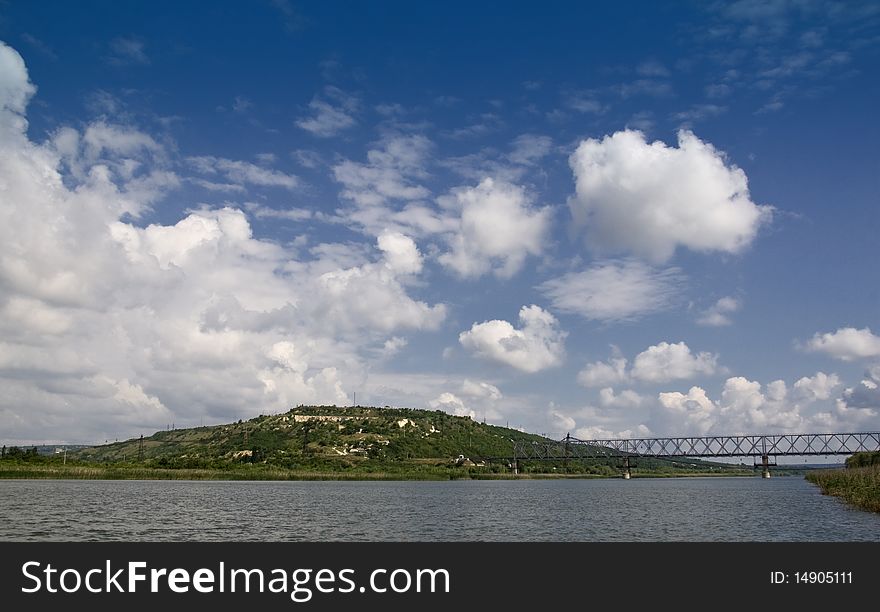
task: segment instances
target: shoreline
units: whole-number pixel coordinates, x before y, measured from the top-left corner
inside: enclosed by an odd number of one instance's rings
[[[438,481],[461,480],[513,480],[620,479],[621,475],[604,475],[585,473],[523,473],[519,474],[469,471],[460,473],[435,471],[417,472],[391,472],[387,471],[363,472],[331,472],[266,469],[231,470],[150,468],[98,466],[23,466],[0,466],[0,480],[158,480],[221,481]],[[633,474],[632,479],[661,478],[728,477],[759,477],[751,473],[731,471],[730,473],[702,472],[673,474],[665,473],[651,473]],[[787,476],[779,473],[779,477]]]

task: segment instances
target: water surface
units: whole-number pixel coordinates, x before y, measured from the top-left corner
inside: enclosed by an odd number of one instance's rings
[[[799,477],[761,478],[705,478],[411,482],[321,482],[0,480],[0,540],[37,541],[594,541],[880,541],[880,515],[853,509],[841,501],[821,494],[818,488]]]

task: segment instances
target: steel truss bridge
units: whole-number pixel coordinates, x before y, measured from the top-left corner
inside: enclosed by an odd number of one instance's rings
[[[880,432],[864,433],[836,433],[684,437],[580,440],[569,435],[559,441],[515,441],[513,449],[514,469],[518,471],[518,461],[565,461],[575,459],[622,458],[625,479],[629,477],[632,457],[672,458],[677,457],[705,458],[720,457],[751,457],[760,458],[763,475],[769,478],[769,466],[777,464],[770,459],[780,456],[848,455],[864,451],[880,451]]]

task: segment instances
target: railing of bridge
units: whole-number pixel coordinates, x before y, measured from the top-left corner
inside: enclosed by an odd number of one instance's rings
[[[720,436],[582,440],[569,436],[560,441],[540,442],[519,441],[514,444],[514,459],[544,460],[633,456],[654,457],[715,457],[847,455],[865,451],[880,451],[880,432],[832,433]]]

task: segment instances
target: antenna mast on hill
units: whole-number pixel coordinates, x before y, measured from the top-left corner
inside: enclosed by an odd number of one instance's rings
[[[142,433],[139,440],[138,449],[138,461],[142,463],[144,456],[144,437]]]

